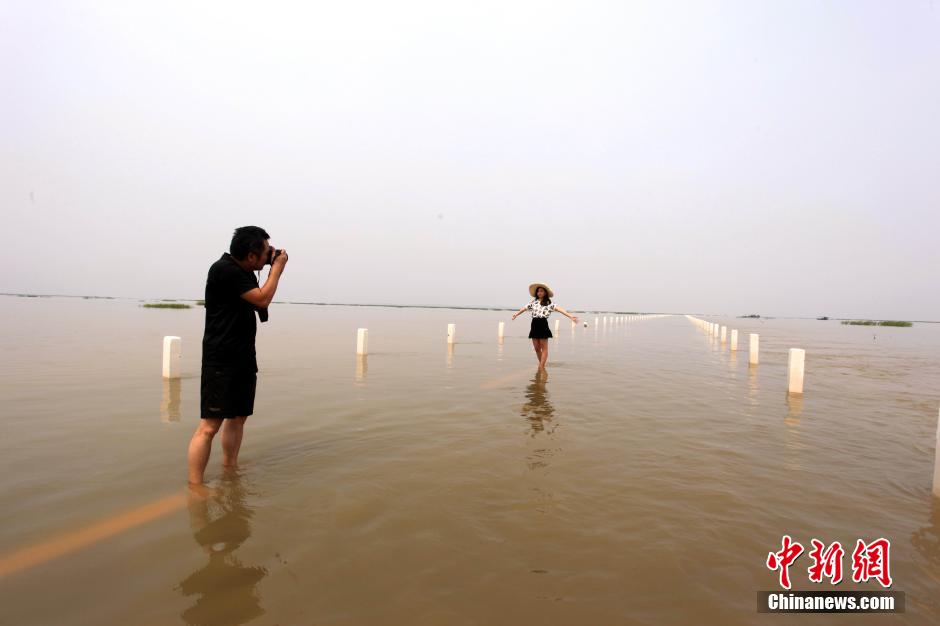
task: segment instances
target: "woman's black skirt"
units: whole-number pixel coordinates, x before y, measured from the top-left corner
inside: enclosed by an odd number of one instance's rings
[[[548,318],[543,318],[533,317],[532,320],[530,332],[528,336],[531,339],[543,339],[552,338],[553,336],[549,328]]]

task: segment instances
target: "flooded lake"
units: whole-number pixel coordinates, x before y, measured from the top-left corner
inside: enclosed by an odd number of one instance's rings
[[[239,470],[223,475],[217,440],[206,476],[217,494],[207,499],[186,494],[186,448],[198,420],[202,310],[148,310],[135,301],[2,297],[2,346],[3,453],[0,457],[0,556],[10,566],[0,579],[0,624],[133,624],[504,625],[533,624],[935,624],[940,622],[940,502],[930,495],[940,389],[940,324],[915,324],[913,328],[849,327],[834,321],[700,317],[740,330],[739,352],[733,354],[681,315],[594,326],[595,314],[578,314],[591,326],[574,328],[563,318],[545,376],[538,375],[525,317],[509,322],[510,312],[275,304],[258,337],[259,377],[255,414],[247,422]],[[795,589],[834,589],[807,581],[809,540],[840,541],[847,551],[842,589],[881,590],[879,584],[851,582],[851,553],[857,539],[890,539],[892,588],[908,595],[904,615],[758,615],[755,593],[780,587],[765,562],[787,533],[808,548],[790,570]],[[161,380],[162,336],[182,337],[183,378],[172,384]],[[787,349],[806,349],[806,382],[803,397],[786,395]],[[749,332],[760,333],[760,365],[748,367]],[[356,330],[369,328],[369,357],[355,357]],[[447,349],[446,324],[456,323],[457,345]],[[46,557],[21,550],[52,545]],[[497,322],[506,321],[506,338],[497,342]]]

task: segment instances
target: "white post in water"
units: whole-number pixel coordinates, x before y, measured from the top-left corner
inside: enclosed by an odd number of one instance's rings
[[[726,343],[727,327],[725,326],[721,326],[720,329],[720,339],[721,343]]]
[[[447,329],[447,344],[455,344],[456,325],[454,324],[448,324]]]
[[[556,335],[559,334],[560,326],[560,320],[556,318],[554,328],[554,332]]]
[[[172,379],[177,379],[181,377],[181,338],[177,336],[165,336],[163,342],[163,378]]]
[[[759,362],[759,335],[755,333],[749,333],[749,365],[757,365]]]
[[[788,367],[788,393],[800,394],[803,393],[805,354],[805,349],[790,348],[789,352]]]
[[[368,353],[368,329],[364,328],[359,328],[357,332],[357,355],[362,356],[366,356]]]
[[[501,320],[498,325],[498,337],[499,339],[503,339],[504,335],[505,323]]]
[[[933,493],[936,497],[940,497],[940,411],[938,411],[938,417],[937,438],[935,452],[935,462],[933,486]]]
[[[737,351],[738,337],[738,330],[734,329],[731,330],[730,349],[732,351]]]
[[[594,326],[596,329],[599,324],[599,319],[600,318],[596,317],[594,319]]]

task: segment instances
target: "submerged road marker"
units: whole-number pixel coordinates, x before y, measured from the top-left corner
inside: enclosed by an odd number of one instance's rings
[[[66,533],[30,547],[18,550],[0,557],[0,578],[44,563],[63,556],[168,514],[183,507],[187,501],[187,494],[178,493],[135,508],[94,523],[74,531]]]

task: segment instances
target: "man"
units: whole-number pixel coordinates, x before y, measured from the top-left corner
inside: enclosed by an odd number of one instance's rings
[[[189,481],[190,485],[202,485],[214,435],[221,430],[222,464],[226,467],[236,466],[245,422],[253,412],[257,367],[255,348],[256,323],[255,311],[264,322],[288,258],[286,250],[275,250],[270,246],[268,233],[258,226],[245,226],[235,230],[229,251],[210,267],[205,290],[205,327],[203,343],[201,393],[201,420],[191,440],[188,451]],[[272,266],[264,285],[260,287],[252,271],[261,271],[269,262]]]

